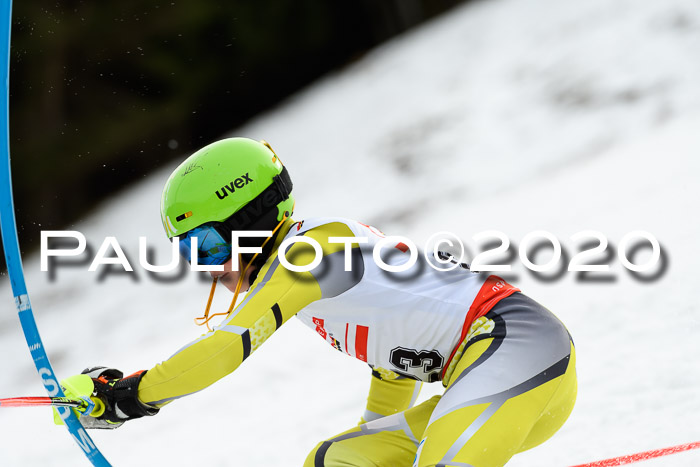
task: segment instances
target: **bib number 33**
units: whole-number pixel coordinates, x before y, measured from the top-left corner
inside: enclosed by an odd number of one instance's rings
[[[409,349],[401,347],[395,347],[390,354],[390,361],[396,369],[395,371],[407,377],[429,382],[435,382],[439,380],[440,372],[444,363],[444,357],[436,350],[421,350]]]

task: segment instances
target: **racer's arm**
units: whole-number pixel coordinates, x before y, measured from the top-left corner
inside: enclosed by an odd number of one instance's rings
[[[171,357],[148,371],[139,384],[138,396],[141,401],[151,406],[160,407],[173,400],[201,390],[232,372],[276,330],[285,322],[308,304],[322,297],[321,286],[310,272],[292,272],[280,265],[275,253],[261,269],[245,300],[216,328],[181,349]],[[343,224],[333,222],[308,231],[304,235],[313,238],[321,244],[324,256],[343,249],[344,244],[328,244],[328,236],[352,236],[350,229]],[[292,245],[285,256],[294,264],[302,265],[311,263],[315,253],[310,245],[299,242]]]
[[[366,409],[360,423],[365,423],[386,416],[400,412],[412,407],[418,397],[422,384],[420,381],[414,380],[383,369],[373,369]]]

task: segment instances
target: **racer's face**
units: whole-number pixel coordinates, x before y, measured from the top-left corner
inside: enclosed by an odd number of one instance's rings
[[[246,264],[242,262],[237,271],[233,271],[233,262],[234,258],[232,257],[223,264],[224,270],[222,271],[210,271],[211,278],[218,277],[218,282],[224,285],[230,292],[235,292],[236,287],[242,270],[245,269]],[[254,268],[250,267],[246,272],[245,277],[241,286],[241,292],[247,291],[250,286],[249,280]]]

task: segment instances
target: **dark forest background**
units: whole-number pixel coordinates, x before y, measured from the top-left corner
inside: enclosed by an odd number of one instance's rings
[[[10,134],[14,195],[21,246],[25,253],[38,247],[40,230],[67,228],[83,216],[101,199],[173,158],[209,143],[329,71],[348,64],[378,44],[454,6],[463,0],[292,0],[224,1],[214,0],[142,1],[138,0],[46,1],[14,1],[10,66]]]

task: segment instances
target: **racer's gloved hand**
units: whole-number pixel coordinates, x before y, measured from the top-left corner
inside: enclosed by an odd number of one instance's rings
[[[123,372],[116,369],[103,367],[94,367],[83,370],[82,374],[89,375],[94,385],[92,396],[100,399],[104,404],[104,411],[100,413],[94,413],[87,417],[81,417],[81,423],[87,428],[116,428],[122,425],[125,421],[157,414],[160,409],[145,404],[138,399],[138,386],[141,379],[146,373],[145,369],[123,378]]]

